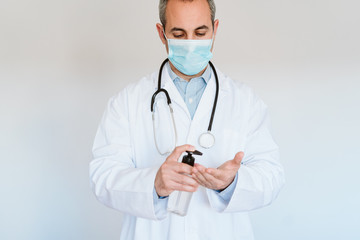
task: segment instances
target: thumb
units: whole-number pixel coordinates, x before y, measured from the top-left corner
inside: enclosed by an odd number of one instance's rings
[[[186,145],[183,145],[176,147],[173,151],[168,157],[166,160],[167,161],[178,161],[179,158],[183,152],[188,151],[194,151],[196,150],[194,146],[188,144],[184,144]]]
[[[235,164],[236,163],[238,165],[240,165],[242,160],[244,156],[244,153],[242,152],[238,152],[235,156],[233,160]]]

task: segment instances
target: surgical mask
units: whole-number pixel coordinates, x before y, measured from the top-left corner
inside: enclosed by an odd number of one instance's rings
[[[181,72],[186,75],[193,75],[197,74],[205,68],[212,57],[211,49],[213,41],[213,39],[199,40],[189,40],[169,39],[164,35],[168,43],[168,57],[173,66]]]

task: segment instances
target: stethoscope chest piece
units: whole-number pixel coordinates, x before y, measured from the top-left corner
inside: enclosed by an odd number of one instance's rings
[[[204,148],[208,149],[212,147],[215,143],[215,138],[213,134],[209,131],[207,132],[206,132],[200,135],[199,140],[199,145]]]

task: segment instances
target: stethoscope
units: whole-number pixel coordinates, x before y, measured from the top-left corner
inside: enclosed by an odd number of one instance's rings
[[[171,152],[173,149],[163,153],[160,150],[156,139],[155,128],[155,116],[154,105],[156,97],[161,91],[165,94],[171,115],[174,131],[174,138],[175,146],[177,146],[177,134],[173,112],[173,109],[170,97],[167,91],[163,88],[161,88],[161,81],[163,68],[165,64],[170,60],[166,58],[161,65],[159,72],[158,79],[158,89],[152,96],[151,103],[152,121],[153,123],[154,139],[157,150],[161,155],[165,155]],[[215,143],[215,136],[211,132],[214,117],[216,109],[218,97],[219,87],[218,75],[213,64],[209,60],[209,63],[214,73],[216,82],[216,90],[214,102],[212,111],[209,123],[207,132],[202,133],[199,137],[198,141],[200,146],[207,149],[211,148]]]

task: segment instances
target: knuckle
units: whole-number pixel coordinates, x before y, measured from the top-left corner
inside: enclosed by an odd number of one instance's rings
[[[215,187],[217,188],[215,189],[223,189],[223,184],[217,183]]]
[[[167,162],[164,162],[160,167],[160,169],[164,169],[168,166]]]
[[[167,174],[164,173],[163,172],[161,176],[164,182],[164,184],[168,184],[167,183],[168,178],[169,178]]]
[[[189,185],[185,186],[184,185],[184,189],[189,192],[193,192],[194,190],[195,189],[191,186],[187,186]]]
[[[187,179],[186,176],[182,175],[181,175],[180,179],[179,179],[182,184],[186,184],[187,183]]]
[[[174,150],[175,153],[180,153],[181,151],[181,147],[179,146],[177,146]]]
[[[180,165],[179,163],[179,169],[180,171],[185,173],[187,168],[185,167],[187,167],[186,164],[181,163]]]
[[[197,181],[193,180],[194,182],[194,186],[198,187],[199,185],[199,183]]]
[[[162,167],[161,165],[161,170],[164,172],[168,172],[171,168],[171,164],[168,162],[164,162],[166,163],[163,163]]]
[[[172,186],[172,190],[183,190],[183,185],[179,183],[177,183]]]
[[[191,174],[192,170],[192,167],[186,164],[182,164],[183,170],[185,173]]]

